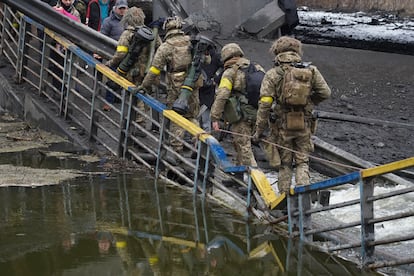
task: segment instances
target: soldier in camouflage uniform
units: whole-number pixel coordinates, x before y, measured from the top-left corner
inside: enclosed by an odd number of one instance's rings
[[[240,104],[246,106],[248,101],[246,95],[246,82],[245,73],[241,69],[246,68],[250,65],[250,61],[244,57],[244,53],[238,44],[234,43],[229,43],[222,48],[221,55],[222,62],[224,63],[224,71],[221,78],[216,97],[211,109],[211,114],[212,126],[215,131],[219,131],[219,122],[222,117],[225,110],[226,101],[233,95],[235,95]],[[233,135],[233,143],[236,153],[236,159],[237,165],[257,166],[257,164],[252,149],[250,136],[252,135],[254,127],[255,120],[249,120],[248,118],[242,117],[240,120],[231,124],[231,131],[242,135]],[[259,65],[255,65],[258,70],[264,71],[263,67]],[[255,109],[253,113],[257,113]]]
[[[126,27],[119,39],[115,54],[106,64],[108,66],[114,69],[117,68],[127,54],[129,50],[130,43],[133,37],[136,28],[144,25],[145,15],[141,8],[134,7],[130,7],[123,17],[120,23],[122,25],[126,25]],[[141,50],[141,51],[136,61],[129,71],[126,74],[126,78],[137,86],[140,85],[144,77],[149,56],[150,50],[149,44]],[[136,122],[145,127],[145,118],[142,114],[137,114]],[[137,107],[143,112],[145,112],[145,106],[142,101],[138,101]],[[161,39],[156,36],[157,41],[156,46],[157,48],[161,43]],[[108,107],[105,105],[104,109]]]
[[[280,101],[281,97],[284,72],[292,64],[301,63],[302,59],[302,49],[301,42],[291,37],[282,36],[273,43],[270,50],[275,56],[275,66],[267,72],[263,80],[260,93],[260,98],[256,124],[256,131],[252,139],[259,140],[268,123],[269,115],[273,102],[276,101],[274,105],[274,110],[276,117],[276,124],[278,128],[276,141],[285,148],[279,148],[281,160],[278,183],[280,192],[288,192],[291,184],[293,163],[295,160],[296,170],[296,185],[307,185],[310,183],[309,170],[309,155],[313,150],[313,144],[311,140],[311,136],[314,132],[316,123],[312,116],[312,111],[315,105],[329,98],[331,94],[331,90],[322,75],[316,67],[311,65],[309,67],[312,73],[310,83],[311,93],[306,105],[302,109],[304,116],[304,130],[287,130],[287,114],[290,110],[288,106]],[[286,147],[295,151],[295,152],[285,149]]]
[[[180,89],[185,80],[192,61],[191,44],[190,36],[184,34],[182,30],[182,22],[181,18],[174,16],[166,19],[163,28],[166,32],[164,41],[155,54],[152,64],[149,71],[145,77],[142,84],[142,89],[148,91],[152,85],[160,75],[161,71],[166,65],[167,71],[167,105],[170,109],[180,94]],[[202,85],[203,81],[201,74],[193,88],[191,95],[188,100],[188,112],[183,116],[198,126],[196,118],[199,112],[199,89]],[[174,124],[172,124],[170,129],[174,136],[182,139],[185,133],[184,129]],[[183,151],[183,143],[171,136],[170,146],[177,152]]]

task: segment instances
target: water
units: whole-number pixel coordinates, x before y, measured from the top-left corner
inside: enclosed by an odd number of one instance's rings
[[[287,240],[273,232],[270,227],[259,224],[248,223],[240,216],[211,202],[205,202],[199,198],[194,203],[191,195],[186,191],[159,183],[155,189],[154,180],[143,171],[132,174],[118,174],[110,177],[94,176],[77,178],[58,185],[36,187],[4,187],[0,189],[0,275],[211,275],[281,275],[284,271],[291,275],[331,275],[361,275],[356,266],[339,259],[313,251],[299,243]]]

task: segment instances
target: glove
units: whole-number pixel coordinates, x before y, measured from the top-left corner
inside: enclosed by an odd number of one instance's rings
[[[257,145],[260,141],[263,136],[264,138],[263,131],[264,130],[257,129],[254,134],[253,133],[252,140],[253,144],[256,144]]]
[[[147,89],[143,86],[139,86],[136,88],[136,92],[142,94],[146,94],[148,93]]]
[[[135,77],[139,75],[140,75],[140,70],[138,68],[134,68],[132,69],[128,72],[131,77]]]

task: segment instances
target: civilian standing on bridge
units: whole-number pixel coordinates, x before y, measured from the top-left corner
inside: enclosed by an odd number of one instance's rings
[[[115,5],[112,10],[110,16],[104,19],[101,29],[101,33],[117,41],[118,41],[126,26],[122,24],[121,25],[121,20],[128,9],[128,4],[127,0],[117,0]]]
[[[74,2],[74,0],[59,0],[57,3],[57,5],[53,7],[56,11],[60,12],[65,15],[74,20],[80,22],[80,14],[73,4]]]
[[[115,0],[90,0],[87,7],[86,11],[85,20],[85,24],[91,28],[97,31],[100,31],[103,22],[105,18],[107,18],[112,10],[115,4]]]
[[[58,79],[52,76],[52,84],[60,93],[62,86],[61,78],[62,80],[63,76],[64,57],[60,55],[64,55],[65,51],[63,46],[53,41],[52,44],[55,44],[56,51],[50,51],[50,57],[57,62],[60,66],[57,65],[51,62],[49,66],[52,72],[57,75],[60,79]],[[56,11],[76,21],[80,21],[80,14],[73,5],[74,1],[72,0],[59,0],[53,8]],[[61,54],[57,53],[60,52]]]
[[[296,186],[310,185],[309,166],[309,155],[314,148],[311,138],[316,129],[316,122],[312,115],[313,107],[331,96],[331,90],[322,75],[317,68],[309,63],[302,63],[302,46],[300,41],[290,37],[282,36],[273,43],[270,50],[275,56],[275,66],[267,72],[262,82],[260,93],[259,109],[257,114],[256,129],[253,139],[258,142],[268,124],[271,109],[274,102],[273,109],[276,116],[277,135],[276,140],[280,146],[281,165],[279,170],[278,185],[280,193],[288,193],[292,182],[293,166],[294,160],[296,168]]]
[[[203,86],[199,88],[200,108],[200,112],[198,117],[201,128],[207,132],[211,133],[211,116],[210,118],[212,104],[213,104],[215,96],[217,83],[218,83],[221,77],[223,66],[221,61],[220,54],[215,48],[211,48],[209,51],[211,58],[211,64],[204,64],[201,66],[203,71]]]
[[[110,16],[105,19],[102,24],[101,33],[117,41],[118,41],[121,35],[125,29],[125,24],[122,24],[121,21],[124,15],[128,9],[128,4],[127,0],[117,0],[115,6],[114,6]],[[114,103],[115,98],[114,94],[107,90],[105,97],[106,101],[110,103]],[[103,109],[107,111],[110,109],[109,105],[105,105],[106,108]],[[115,71],[117,68],[110,68]]]

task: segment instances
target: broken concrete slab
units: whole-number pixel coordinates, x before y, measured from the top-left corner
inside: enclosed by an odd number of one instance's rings
[[[259,39],[264,37],[273,31],[279,28],[284,24],[285,20],[285,13],[281,10],[276,1],[274,1],[269,3],[255,13],[243,23],[241,25],[242,29],[247,32],[251,34],[255,34]]]

